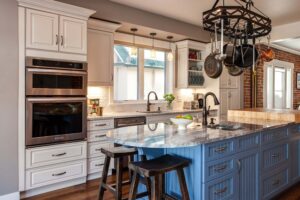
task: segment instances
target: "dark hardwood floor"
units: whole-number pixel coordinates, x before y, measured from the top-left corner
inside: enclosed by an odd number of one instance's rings
[[[83,184],[59,190],[52,192],[47,193],[33,197],[29,198],[26,198],[26,200],[95,200],[97,199],[97,195],[99,183],[99,179],[95,180],[89,181],[85,184]],[[300,200],[300,183],[299,183],[294,186],[277,197],[274,198],[274,200]],[[105,192],[105,200],[112,200],[114,199],[111,193],[109,192]],[[129,190],[129,185],[125,185],[123,190],[123,194],[127,197]],[[108,180],[108,182],[113,182],[114,180],[114,176],[110,176]]]

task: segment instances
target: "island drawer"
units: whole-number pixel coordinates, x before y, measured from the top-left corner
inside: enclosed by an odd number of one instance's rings
[[[108,119],[110,120],[94,120],[88,121],[87,130],[90,131],[104,130],[109,129],[113,129],[114,127],[114,120],[112,119]]]
[[[236,141],[237,143],[237,151],[239,152],[249,150],[255,149],[260,147],[260,134],[256,133],[258,134],[250,134],[242,137],[238,137]]]
[[[206,182],[211,180],[217,178],[221,177],[232,172],[236,169],[236,161],[232,158],[228,158],[230,159],[225,159],[208,162],[205,164],[203,174],[203,178],[204,178],[203,182]]]
[[[89,131],[88,134],[88,142],[95,142],[106,141],[109,139],[106,137],[106,133],[109,131],[105,130],[101,130],[103,131]]]
[[[52,184],[61,182],[78,178],[87,176],[86,170],[87,172],[86,163],[86,159],[82,159],[84,160],[70,162],[56,165],[52,166],[45,167],[28,170],[26,172],[26,190],[39,187],[46,186]]]
[[[288,129],[285,127],[282,128],[272,129],[261,133],[262,137],[262,144],[267,144],[276,142],[281,141],[288,138]]]
[[[44,166],[54,164],[71,161],[87,158],[87,143],[85,142],[75,142],[73,143],[61,144],[42,147],[39,147],[26,149],[26,167],[27,169],[31,168]]]
[[[237,188],[234,184],[237,182],[237,178],[236,173],[232,173],[226,176],[212,181],[205,184],[203,184],[205,188],[204,190],[205,192],[205,200],[221,200],[238,199],[236,198],[237,192]]]
[[[280,170],[273,174],[272,174],[264,179],[262,182],[262,193],[263,199],[269,199],[273,196],[279,193],[284,187],[288,185],[289,179],[288,181],[289,172],[288,168],[283,168],[285,169]]]
[[[289,149],[289,144],[287,143],[283,143],[281,144],[276,146],[268,149],[264,149],[262,152],[262,165],[263,170],[270,170],[270,168],[274,168],[279,165],[287,162],[289,158],[288,151],[289,153],[288,147]]]
[[[205,145],[204,150],[205,157],[207,160],[205,161],[210,161],[216,159],[224,158],[224,156],[227,156],[235,153],[236,151],[235,147],[235,143],[233,139],[231,140],[226,140],[219,142],[212,143]]]
[[[102,141],[104,142],[97,142],[89,143],[88,148],[88,158],[102,156],[104,157],[104,154],[101,153],[101,148],[110,148],[112,145],[113,144],[106,141]]]

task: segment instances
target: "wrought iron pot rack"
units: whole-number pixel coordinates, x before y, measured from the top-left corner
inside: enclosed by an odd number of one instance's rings
[[[269,35],[272,29],[271,23],[271,19],[265,15],[258,9],[254,5],[253,0],[234,0],[240,5],[236,6],[225,6],[224,1],[222,6],[217,6],[220,0],[216,0],[215,4],[213,5],[212,9],[203,12],[203,26],[204,30],[211,32],[215,32],[215,23],[217,26],[217,32],[221,34],[221,19],[224,23],[224,35],[228,37],[240,39],[244,38],[253,39]],[[257,12],[252,11],[256,10]]]

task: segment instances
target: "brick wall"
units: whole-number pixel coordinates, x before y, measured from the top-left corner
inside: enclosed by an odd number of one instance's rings
[[[300,71],[300,55],[298,55],[283,51],[278,49],[272,48],[275,53],[275,59],[284,61],[294,63],[293,84],[293,104],[294,108],[298,108],[298,102],[300,102],[300,90],[296,89],[296,73]],[[264,75],[263,68],[263,63],[259,63],[257,67],[257,107],[263,107],[263,73]],[[251,74],[250,70],[246,70],[243,75],[244,77],[244,107],[247,108],[251,108]],[[265,45],[260,45],[261,50],[263,50],[267,48]]]

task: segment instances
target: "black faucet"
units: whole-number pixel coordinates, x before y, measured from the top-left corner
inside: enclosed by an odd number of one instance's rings
[[[158,100],[157,94],[153,91],[151,91],[148,93],[147,102],[147,109],[148,113],[150,110],[150,106],[151,104],[149,98],[151,93],[153,93],[155,96],[155,100]]]
[[[207,126],[208,122],[207,124],[207,116],[209,115],[210,105],[207,110],[206,100],[207,102],[207,97],[211,95],[214,99],[214,103],[215,105],[219,105],[220,103],[215,94],[211,92],[209,92],[205,94],[203,102],[203,115],[202,124],[203,126]]]

